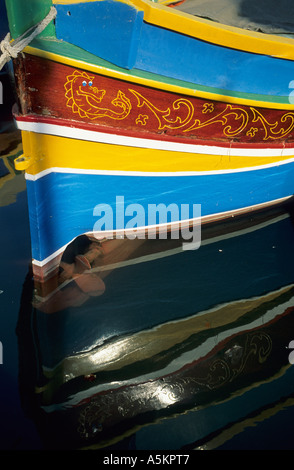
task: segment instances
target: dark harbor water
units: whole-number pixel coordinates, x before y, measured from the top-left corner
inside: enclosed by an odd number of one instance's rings
[[[134,452],[138,450],[176,451],[181,454],[196,450],[294,450],[294,367],[291,363],[289,344],[294,338],[294,206],[292,202],[280,207],[202,228],[202,245],[197,251],[183,251],[168,241],[155,241],[144,251],[141,246],[138,255],[114,265],[104,280],[106,289],[103,295],[80,297],[76,284],[70,283],[58,292],[58,299],[68,300],[60,306],[53,295],[36,296],[36,286],[32,277],[29,220],[24,175],[14,170],[13,159],[22,152],[20,137],[9,115],[11,97],[2,105],[0,141],[0,219],[1,223],[0,320],[1,361],[0,368],[0,449],[5,450],[98,449],[102,452],[123,450]]]

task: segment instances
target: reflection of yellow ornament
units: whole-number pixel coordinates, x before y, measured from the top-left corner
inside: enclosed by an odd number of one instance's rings
[[[99,106],[107,92],[104,90],[99,90],[94,84],[95,76],[90,76],[85,72],[75,70],[71,75],[67,76],[67,80],[64,86],[66,91],[65,96],[67,99],[67,106],[71,108],[74,113],[78,113],[81,118],[86,117],[93,120],[103,117],[108,117],[117,120],[125,119],[130,112],[131,108],[130,100],[126,97],[124,93],[119,90],[115,99],[114,98],[111,102],[115,109],[111,109]]]

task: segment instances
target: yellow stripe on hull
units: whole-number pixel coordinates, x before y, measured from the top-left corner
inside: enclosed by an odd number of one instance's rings
[[[191,172],[212,172],[248,169],[288,161],[294,157],[240,156],[227,155],[227,149],[218,155],[214,155],[173,151],[142,148],[87,141],[32,132],[22,131],[24,158],[31,161],[27,173],[34,175],[51,168],[66,168],[74,170],[97,170],[113,172],[151,172],[156,173]]]

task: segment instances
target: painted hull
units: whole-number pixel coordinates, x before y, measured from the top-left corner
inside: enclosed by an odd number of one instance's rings
[[[145,216],[136,224],[143,233],[151,225],[147,216],[150,205],[189,205],[189,213],[176,215],[165,224],[181,221],[190,224],[196,219],[207,222],[281,202],[293,195],[294,145],[294,112],[289,87],[294,74],[294,42],[290,39],[269,36],[220,26],[160,5],[138,0],[130,4],[118,2],[60,2],[55,0],[56,19],[48,34],[52,38],[40,37],[25,50],[25,54],[14,61],[17,88],[19,93],[19,112],[14,116],[23,134],[24,155],[16,161],[17,168],[26,170],[34,266],[45,277],[67,245],[80,234],[96,232],[97,237],[104,237],[103,229],[95,229],[95,208],[102,203],[112,211],[112,231],[122,234],[130,222],[127,218],[118,216],[117,197],[127,206],[139,203]],[[17,16],[17,4],[6,0],[9,17]],[[15,37],[21,32],[22,21],[18,18],[11,26]],[[38,4],[40,15],[52,4],[47,0]],[[87,19],[87,33],[78,27]],[[195,205],[201,207],[201,213],[193,214]]]

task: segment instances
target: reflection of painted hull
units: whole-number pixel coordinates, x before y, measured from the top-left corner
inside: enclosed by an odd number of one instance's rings
[[[0,152],[5,156],[0,156],[0,181],[1,197],[0,206],[10,205],[16,201],[16,195],[27,188],[22,173],[15,170],[13,162],[17,155],[21,154],[22,149],[21,144],[21,137],[18,131],[17,132],[4,134],[1,135]]]
[[[81,445],[87,445],[87,441],[95,444],[97,439],[103,439],[115,436],[117,427],[129,433],[138,422],[140,426],[158,419],[185,412],[190,409],[201,407],[224,400],[228,400],[236,394],[244,393],[244,390],[269,379],[288,366],[288,354],[283,348],[291,336],[290,332],[281,338],[275,334],[275,330],[282,331],[285,322],[285,332],[293,322],[293,306],[292,309],[270,324],[265,324],[261,327],[245,333],[239,331],[238,334],[230,336],[222,341],[217,342],[217,337],[209,338],[217,343],[214,349],[204,342],[201,358],[192,362],[182,362],[182,367],[176,371],[152,379],[152,373],[144,377],[145,381],[115,388],[111,387],[105,392],[96,393],[95,386],[85,393],[79,392],[73,397],[73,401],[65,402],[65,406],[72,405],[71,411],[74,420],[77,424],[75,438],[80,440]],[[62,405],[56,413],[58,421],[62,421],[65,411]],[[172,350],[171,357],[176,353]],[[270,363],[275,359],[275,365]],[[53,421],[55,417],[53,412]]]
[[[217,350],[222,342],[227,343],[230,337],[250,328],[259,328],[264,322],[269,322],[292,309],[293,303],[293,286],[289,286],[261,297],[245,299],[227,304],[183,318],[157,325],[152,328],[137,332],[131,335],[123,334],[118,338],[114,337],[100,346],[66,357],[53,368],[44,367],[44,373],[48,381],[48,393],[44,390],[44,404],[52,394],[58,392],[58,386],[80,377],[98,373],[114,379],[113,388],[118,388],[135,383],[140,383],[150,379],[155,379],[159,376],[173,376],[179,367],[186,364],[199,363],[209,350]],[[124,378],[119,374],[120,382],[116,384],[115,378],[119,369],[129,370],[130,379]],[[107,385],[98,381],[97,390],[103,391]],[[232,350],[232,354],[237,356],[240,351],[239,347]],[[140,371],[138,378],[131,377],[136,369]],[[277,309],[272,309],[272,305],[278,305]],[[269,347],[265,347],[266,341],[263,345],[265,352]],[[140,364],[139,370],[135,364]],[[156,357],[156,362],[152,363]]]
[[[155,422],[159,423],[162,419],[183,416],[190,417],[193,430],[191,439],[180,444],[192,446],[191,442],[200,441],[212,433],[215,437],[223,428],[228,428],[238,420],[242,430],[242,420],[252,413],[258,414],[260,406],[258,396],[242,409],[239,402],[246,401],[248,392],[255,393],[261,386],[270,390],[272,381],[287,373],[289,351],[285,348],[291,340],[291,326],[293,322],[293,286],[261,297],[241,302],[224,305],[214,311],[206,312],[200,317],[161,325],[153,330],[131,335],[122,340],[116,340],[92,352],[81,354],[62,363],[52,376],[47,374],[47,381],[37,387],[37,395],[42,411],[38,420],[39,430],[47,446],[55,448],[104,447],[127,436],[143,431]],[[221,423],[210,419],[210,425],[204,424],[198,427],[198,415],[203,408],[212,404],[224,407]],[[265,392],[262,402],[262,407],[280,398],[278,388],[274,387],[274,394]],[[233,404],[236,399],[239,403],[238,412]],[[23,343],[27,354],[30,349],[27,344]],[[184,440],[180,431],[177,439]],[[66,382],[62,385],[62,378],[67,376]],[[24,333],[23,325],[18,331]],[[115,358],[116,347],[119,351]]]
[[[263,386],[270,388],[272,380],[287,373],[289,350],[285,348],[291,342],[293,315],[293,256],[292,252],[293,228],[289,213],[277,209],[261,213],[255,222],[256,215],[232,222],[232,230],[228,232],[228,223],[209,225],[203,245],[194,252],[184,252],[176,246],[167,251],[165,241],[155,240],[149,253],[144,244],[128,252],[130,257],[124,259],[121,249],[87,271],[87,275],[108,274],[103,278],[106,288],[101,296],[89,296],[84,303],[54,310],[62,297],[50,303],[50,294],[42,300],[40,290],[32,319],[30,309],[28,317],[22,312],[18,329],[19,340],[25,355],[32,351],[31,359],[20,353],[25,386],[31,373],[41,433],[49,446],[71,447],[92,445],[105,446],[109,440],[122,439],[125,434],[147,432],[152,423],[162,419],[188,415],[196,427],[199,412],[207,405],[217,404],[225,408],[221,422],[212,423],[206,434],[217,432],[228,424],[246,418],[247,413],[258,412],[259,404],[253,400],[243,408],[240,402],[237,415],[234,400],[247,400],[247,393]],[[204,438],[204,431],[198,429],[185,444]],[[75,280],[56,291],[65,294]],[[24,332],[28,331],[29,343],[25,341]]]
[[[108,205],[113,209],[114,230],[126,229],[127,220],[116,220],[116,196],[123,196],[126,204],[140,203],[146,215],[149,204],[200,204],[203,220],[227,217],[239,211],[247,211],[291,197],[293,193],[293,137],[294,121],[293,106],[289,101],[289,84],[294,75],[294,45],[292,40],[225,27],[179,12],[175,9],[142,0],[135,0],[130,4],[118,1],[60,3],[55,0],[57,18],[44,35],[37,39],[14,64],[21,109],[16,118],[23,133],[24,155],[17,163],[18,167],[26,170],[34,264],[37,270],[46,272],[49,263],[78,235],[92,231],[95,220],[93,210],[100,203]],[[23,13],[20,1],[6,0],[13,36],[17,37],[30,22],[29,12]],[[51,0],[39,0],[34,3],[38,20],[48,12]],[[87,24],[87,33],[80,26],[84,20]],[[144,219],[139,226],[148,226],[148,220]]]

